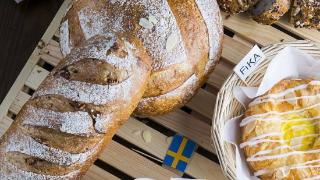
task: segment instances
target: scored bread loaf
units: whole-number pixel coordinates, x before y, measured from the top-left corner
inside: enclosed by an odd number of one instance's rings
[[[231,14],[235,14],[247,11],[250,8],[255,5],[258,0],[217,0],[219,5],[222,10],[226,12]]]
[[[315,28],[319,30],[320,30],[320,0],[293,0],[293,4],[291,12],[291,21],[294,25],[296,27],[300,27]]]
[[[24,106],[14,122],[0,140],[0,179],[76,179],[85,173],[97,157],[99,153],[111,139],[116,130],[128,119],[142,96],[146,86],[146,81],[149,77],[151,65],[149,64],[150,60],[147,54],[143,49],[139,40],[121,36],[108,38],[97,36],[87,40],[84,45],[74,49],[49,75],[40,86],[29,101]]]
[[[78,0],[70,9],[63,20],[63,25],[61,29],[61,46],[63,54],[68,54],[71,49],[94,35],[114,35],[118,33],[130,34],[140,39],[152,59],[152,68],[151,77],[148,81],[147,88],[145,93],[135,112],[136,115],[144,116],[157,115],[165,113],[170,111],[185,104],[195,92],[203,83],[206,78],[220,58],[223,33],[222,21],[217,3],[213,0],[138,0],[124,1],[116,0],[105,2],[101,1]]]
[[[118,128],[127,120],[134,110],[137,115],[148,115],[164,113],[182,105],[189,100],[198,88],[202,85],[220,58],[223,29],[218,4],[213,0],[114,0],[109,1],[101,0],[74,0],[61,24],[61,50],[65,57],[60,63],[49,75],[35,92],[31,98],[23,107],[12,125],[0,140],[0,179],[78,179],[84,174],[95,160],[97,156],[110,140]]]
[[[268,25],[272,24],[280,19],[283,15],[289,11],[291,5],[291,1],[289,0],[259,0],[255,6],[251,9],[251,14],[253,15],[253,19],[258,22],[264,24]]]

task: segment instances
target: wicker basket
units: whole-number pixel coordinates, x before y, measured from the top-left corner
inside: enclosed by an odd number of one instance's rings
[[[212,133],[212,139],[218,155],[220,161],[221,167],[225,175],[230,179],[236,179],[235,151],[234,147],[230,144],[224,142],[222,135],[223,135],[223,129],[227,120],[242,114],[244,111],[244,109],[238,101],[234,98],[232,90],[236,86],[259,86],[259,85],[270,62],[274,57],[276,55],[286,46],[291,46],[299,49],[313,56],[318,59],[320,59],[320,44],[318,43],[307,41],[295,41],[297,42],[285,43],[281,43],[268,46],[262,49],[265,54],[267,58],[264,62],[260,64],[258,68],[246,79],[246,82],[243,82],[235,73],[231,74],[219,91],[216,102],[215,111],[213,118]]]

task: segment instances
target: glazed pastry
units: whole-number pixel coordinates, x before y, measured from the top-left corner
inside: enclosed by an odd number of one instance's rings
[[[291,4],[290,0],[259,0],[255,6],[251,9],[251,13],[253,17],[254,20],[260,23],[268,25],[272,24],[280,19],[284,14],[288,12],[291,5]]]
[[[283,80],[277,84],[265,94],[257,98],[250,103],[245,113],[245,117],[240,124],[242,132],[242,142],[240,146],[243,150],[248,164],[254,176],[264,179],[320,179],[320,140],[319,135],[320,125],[320,81],[308,79],[296,79],[294,80]]]
[[[294,0],[291,12],[291,21],[294,25],[296,27],[300,27],[315,28],[319,30],[320,30],[320,0]]]
[[[220,57],[223,32],[222,22],[218,6],[215,0],[138,0],[122,1],[118,0],[110,1],[102,1],[78,0],[73,5],[64,18],[61,30],[61,46],[62,52],[66,55],[73,48],[78,46],[89,38],[96,35],[104,35],[118,36],[122,34],[138,37],[142,42],[144,47],[152,59],[152,70],[150,79],[148,81],[147,88],[135,112],[135,115],[146,116],[163,114],[181,106],[187,102],[197,89],[201,87],[208,75],[213,69]]]

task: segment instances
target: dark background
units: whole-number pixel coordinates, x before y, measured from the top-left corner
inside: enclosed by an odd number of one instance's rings
[[[40,39],[58,10],[63,1],[64,0],[24,0],[21,4],[16,4],[14,0],[0,0],[0,101],[1,103],[28,59]]]

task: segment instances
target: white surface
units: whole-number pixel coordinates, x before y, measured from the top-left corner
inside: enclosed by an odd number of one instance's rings
[[[305,78],[309,78],[320,79],[320,71],[318,71],[320,67],[320,61],[315,59],[311,56],[301,51],[291,47],[286,47],[272,60],[268,67],[264,77],[259,87],[235,87],[233,91],[235,98],[246,108],[249,103],[255,98],[263,94],[273,87],[275,84],[284,79]],[[259,178],[252,176],[249,170],[243,153],[239,146],[241,134],[239,125],[242,119],[241,116],[228,120],[224,128],[224,135],[223,133],[224,140],[236,146],[236,171],[237,179],[246,180],[253,180]]]

